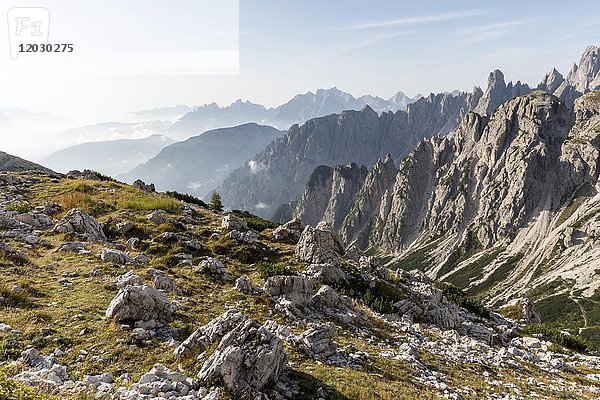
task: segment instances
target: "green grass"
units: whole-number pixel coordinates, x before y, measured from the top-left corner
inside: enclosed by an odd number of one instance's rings
[[[26,213],[30,211],[31,207],[29,203],[25,201],[13,201],[5,206],[6,210],[9,211],[15,211],[19,213]]]
[[[181,210],[181,204],[177,201],[168,198],[158,197],[145,196],[141,196],[138,198],[133,198],[126,201],[123,204],[124,207],[130,209],[138,211],[152,211],[160,209],[167,211],[174,212]]]
[[[249,228],[257,231],[261,232],[267,229],[271,229],[278,228],[279,224],[269,221],[257,216],[252,214],[247,211],[237,210],[232,210],[232,214],[243,220],[247,223]]]
[[[520,253],[512,256],[507,260],[499,266],[489,275],[485,281],[469,289],[469,293],[482,293],[487,290],[491,288],[498,283],[506,279],[513,270],[518,263],[523,257],[523,254]]]
[[[266,279],[273,276],[284,275],[297,275],[297,272],[293,269],[286,263],[274,263],[263,261],[260,262],[255,265],[262,279]]]
[[[471,279],[481,276],[485,267],[491,263],[505,249],[501,248],[498,248],[480,257],[476,260],[458,270],[446,278],[444,279],[462,289],[466,289],[470,285]]]

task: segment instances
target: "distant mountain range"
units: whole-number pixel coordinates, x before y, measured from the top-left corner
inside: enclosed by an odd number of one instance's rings
[[[167,190],[174,190],[200,196],[206,195],[221,184],[224,178],[232,171],[241,166],[254,155],[275,139],[282,136],[283,132],[268,126],[262,126],[254,123],[250,123],[234,127],[212,130],[191,138],[185,141],[172,144],[166,147],[157,155],[129,172],[118,176],[119,179],[130,182],[140,178],[145,181],[154,183],[158,189]]]
[[[166,146],[175,142],[167,136],[155,134],[143,139],[126,139],[84,143],[66,148],[51,155],[41,160],[42,163],[59,172],[65,173],[74,169],[92,169],[111,176],[115,176],[129,171],[159,153]]]
[[[143,110],[131,113],[126,116],[128,120],[136,122],[153,121],[160,120],[175,121],[179,119],[185,114],[194,110],[194,108],[186,105],[178,105],[174,106],[154,108],[154,109]]]
[[[219,190],[227,207],[247,209],[269,219],[276,213],[279,218],[290,218],[289,211],[294,208],[289,204],[300,199],[305,184],[316,167],[323,165],[331,167],[352,162],[370,167],[389,153],[395,160],[401,160],[423,139],[444,135],[456,129],[463,117],[471,111],[489,117],[498,106],[511,99],[531,92],[531,87],[518,81],[506,83],[502,71],[496,70],[489,74],[487,89],[483,91],[477,87],[470,93],[452,93],[432,94],[408,105],[406,111],[385,112],[380,115],[368,106],[361,111],[349,111],[312,119],[301,126],[295,125],[290,128],[284,137],[275,141],[250,161],[227,177]],[[582,56],[579,65],[575,65],[566,79],[554,70],[549,73],[537,87],[550,91],[570,105],[581,94],[600,87],[598,47],[591,46]],[[256,173],[256,166],[260,166],[260,172]]]
[[[229,160],[222,165],[215,159],[222,169],[211,179],[203,178],[206,171],[185,168],[169,172],[170,178],[161,178],[160,170],[176,158],[176,154],[172,153],[167,157],[142,165],[173,141],[142,138],[154,135],[173,137],[179,140],[185,140],[216,128],[234,127],[250,123],[258,123],[283,127],[315,117],[343,111],[349,109],[359,109],[369,105],[380,112],[402,109],[420,97],[410,98],[400,91],[388,100],[368,95],[357,98],[335,88],[298,95],[280,107],[268,109],[261,105],[239,100],[226,107],[219,107],[215,102],[195,109],[185,105],[144,110],[126,115],[128,119],[137,122],[108,122],[72,128],[50,135],[53,141],[46,148],[56,152],[40,160],[62,172],[73,169],[92,168],[109,175],[118,175],[127,181],[136,176],[153,182],[162,188],[173,188],[199,195],[205,194],[221,184],[223,175],[238,167],[265,147],[270,142],[264,138],[277,138],[280,134],[249,138],[242,135],[241,140],[250,139],[249,146],[240,150],[240,154],[247,154],[247,159]],[[231,135],[219,136],[211,133],[202,143],[194,140],[187,144],[206,145],[208,149],[222,147],[221,138],[235,142]],[[82,153],[99,155],[88,157]],[[0,114],[0,126],[4,123]],[[215,186],[208,187],[209,182]],[[7,117],[6,123],[11,123]]]
[[[335,88],[329,89],[318,89],[316,93],[310,92],[297,95],[287,102],[275,108],[267,108],[262,105],[239,100],[226,107],[220,107],[215,103],[208,104],[198,108],[186,114],[168,130],[174,135],[181,136],[200,133],[206,130],[222,127],[232,126],[250,122],[269,125],[281,129],[285,129],[296,123],[301,124],[312,118],[341,112],[345,110],[359,110],[368,105],[378,112],[405,110],[406,106],[422,97],[421,94],[411,98],[400,92],[388,99],[367,95],[355,98],[350,94]]]

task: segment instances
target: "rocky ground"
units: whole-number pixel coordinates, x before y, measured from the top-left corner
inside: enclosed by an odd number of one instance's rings
[[[593,398],[600,397],[600,359],[591,345],[575,336],[544,329],[531,303],[524,298],[498,310],[489,310],[451,285],[431,280],[419,272],[391,271],[355,248],[344,248],[328,225],[303,226],[297,219],[279,227],[247,214],[225,214],[209,210],[196,200],[193,205],[155,192],[147,185],[127,186],[90,172],[63,177],[37,173],[0,174],[0,398],[17,399],[55,398],[95,399],[356,399],[449,398],[456,399]]]

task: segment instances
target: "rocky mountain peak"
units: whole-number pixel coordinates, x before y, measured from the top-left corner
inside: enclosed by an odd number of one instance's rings
[[[365,105],[361,110],[362,113],[370,114],[373,115],[373,114],[378,115],[376,111],[370,106],[369,105]]]
[[[526,93],[530,91],[528,86],[518,81],[514,85],[510,81],[508,85],[505,83],[504,74],[499,70],[494,70],[489,74],[487,87],[474,111],[482,115],[489,115],[501,104],[507,100]]]
[[[596,46],[589,46],[584,52],[581,58],[579,66],[576,70],[575,73],[581,78],[589,84],[593,79],[597,77],[600,70],[600,48]]]
[[[596,46],[589,46],[584,52],[580,60],[579,64],[574,64],[566,79],[560,85],[553,93],[559,97],[567,103],[567,105],[572,106],[577,98],[590,91],[600,89],[600,49]]]
[[[562,74],[554,68],[544,77],[538,86],[538,90],[543,90],[551,93],[555,92],[565,79]]]

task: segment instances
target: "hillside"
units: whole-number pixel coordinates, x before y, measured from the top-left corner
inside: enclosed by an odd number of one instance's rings
[[[283,133],[274,128],[251,123],[233,127],[213,130],[166,147],[155,156],[128,172],[117,177],[129,183],[139,179],[154,183],[160,190],[173,190],[189,193],[198,196],[205,196],[218,187],[229,173],[242,165],[254,155]]]
[[[381,267],[375,258],[361,256],[356,249],[343,247],[326,227],[304,228],[295,222],[278,228],[249,214],[225,215],[157,193],[149,193],[115,182],[52,178],[40,173],[0,174],[1,207],[0,330],[0,393],[18,394],[19,398],[109,398],[132,399],[149,395],[172,398],[209,399],[243,398],[263,394],[276,399],[474,398],[511,396],[593,398],[600,390],[595,377],[600,371],[600,358],[572,351],[595,352],[587,342],[534,324],[539,318],[526,300],[502,312],[512,319],[490,311],[454,287],[431,280],[419,273],[393,272]]]
[[[58,171],[65,173],[76,169],[80,170],[91,169],[112,176],[127,172],[156,155],[165,147],[173,143],[173,140],[165,136],[155,134],[143,139],[125,139],[83,143],[58,151],[47,157],[43,158],[41,162]]]
[[[40,171],[48,173],[54,173],[51,170],[38,164],[23,159],[0,151],[0,171],[9,172],[18,172],[34,170],[35,171]]]

